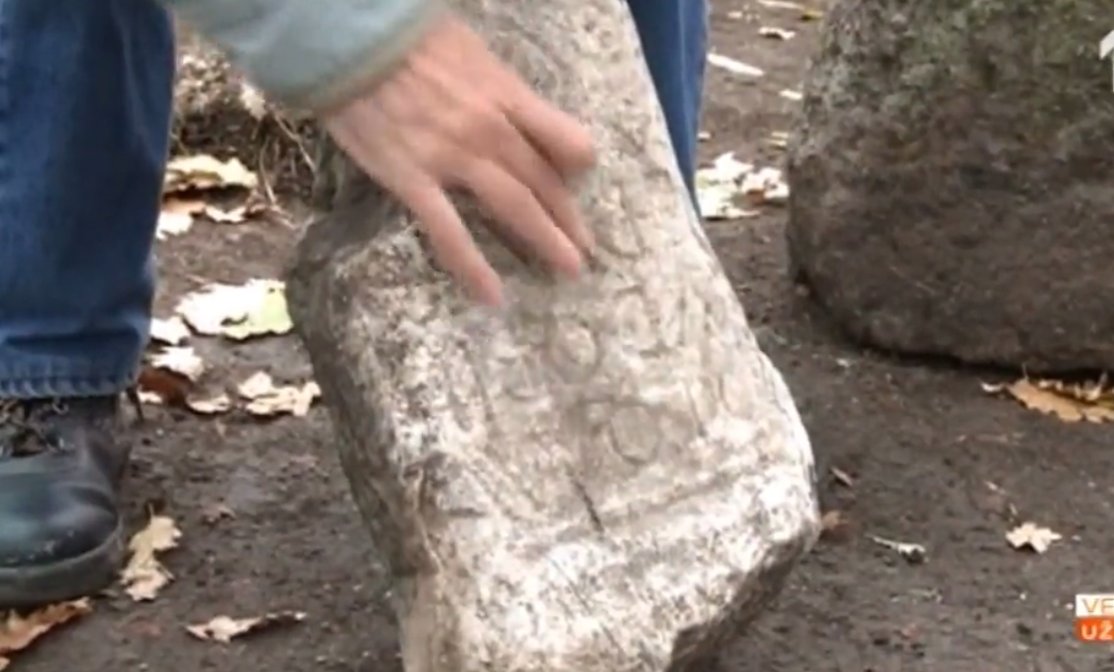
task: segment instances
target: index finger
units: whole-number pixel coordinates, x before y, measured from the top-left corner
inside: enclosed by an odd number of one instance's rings
[[[400,187],[396,193],[419,221],[420,228],[426,233],[435,258],[447,272],[477,300],[492,307],[502,304],[502,282],[475,242],[451,200],[441,187],[434,182],[413,180],[406,180],[407,186]]]

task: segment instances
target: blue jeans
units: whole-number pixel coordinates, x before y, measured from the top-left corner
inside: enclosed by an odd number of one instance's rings
[[[152,248],[168,146],[175,58],[173,28],[166,11],[154,0],[0,0],[0,399],[115,394],[133,384],[148,335],[154,284]],[[691,187],[705,55],[706,9],[704,0],[630,0],[682,171]]]

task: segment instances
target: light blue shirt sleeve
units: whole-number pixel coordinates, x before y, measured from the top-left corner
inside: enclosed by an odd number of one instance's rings
[[[394,65],[424,33],[442,9],[440,0],[161,0],[180,18],[222,50],[233,64],[273,99],[294,107],[319,108],[335,104],[381,76]]]

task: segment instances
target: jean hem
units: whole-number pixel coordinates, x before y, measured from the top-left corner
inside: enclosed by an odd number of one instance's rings
[[[0,367],[0,398],[17,399],[35,399],[61,397],[84,397],[120,394],[133,385],[138,374],[136,367],[130,366],[117,369],[110,373],[84,373],[76,375],[50,372],[37,373],[7,371]]]

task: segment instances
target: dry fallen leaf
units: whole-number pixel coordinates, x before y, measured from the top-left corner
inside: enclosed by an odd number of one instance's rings
[[[783,181],[779,181],[767,187],[762,196],[764,203],[779,205],[786,204],[789,198],[789,186]]]
[[[713,66],[726,70],[734,74],[752,77],[761,77],[765,74],[762,69],[746,64],[734,59],[720,54],[710,53],[708,56],[708,63]]]
[[[697,196],[703,218],[710,220],[737,219],[756,216],[758,212],[741,209],[734,201],[735,197],[741,194],[739,184],[754,168],[751,164],[743,163],[737,160],[733,152],[728,152],[717,157],[710,167],[699,169],[696,174]]]
[[[46,606],[23,617],[15,612],[9,612],[5,620],[0,625],[0,671],[10,666],[9,654],[20,652],[51,630],[90,613],[93,607],[88,598]]]
[[[1053,390],[1041,389],[1026,380],[1022,380],[1011,385],[1006,389],[1012,396],[1029,409],[1042,413],[1053,415],[1066,422],[1077,422],[1083,420],[1088,420],[1100,422],[1114,418],[1114,410],[1102,407],[1093,407],[1074,399],[1062,395]]]
[[[156,405],[183,405],[193,389],[193,383],[184,376],[148,365],[142,368],[137,380],[141,402]]]
[[[178,346],[188,340],[190,333],[188,328],[184,321],[178,316],[173,316],[168,319],[153,318],[151,322],[150,329],[150,338],[152,341],[171,346]]]
[[[307,415],[313,403],[320,396],[320,391],[316,383],[310,382],[301,388],[289,387],[276,388],[276,394],[258,398],[250,401],[245,408],[252,415],[263,417],[269,417],[284,414],[288,414],[297,417],[303,417]]]
[[[260,632],[267,629],[300,623],[305,619],[306,614],[302,612],[285,611],[268,614],[262,617],[235,619],[225,616],[218,616],[206,623],[188,626],[185,628],[189,633],[198,639],[223,643],[230,643],[232,639]]]
[[[725,220],[749,218],[759,215],[757,211],[743,209],[734,203],[734,198],[739,192],[734,185],[723,183],[705,182],[697,176],[698,200],[701,213],[706,220]]]
[[[166,403],[163,397],[159,394],[155,392],[143,389],[139,389],[137,393],[140,403],[147,405],[162,405]]]
[[[869,538],[875,543],[898,553],[911,564],[918,564],[924,561],[926,557],[926,550],[924,546],[919,544],[895,541],[880,537],[871,535]]]
[[[286,302],[284,282],[276,280],[261,280],[257,279],[238,286],[215,283],[185,297],[179,302],[176,311],[198,333],[210,336],[222,335],[235,340],[244,340],[258,336],[287,334],[293,327]]]
[[[157,555],[177,547],[181,534],[174,520],[168,517],[155,515],[151,517],[146,527],[134,535],[129,543],[130,559],[122,574],[121,579],[127,593],[136,601],[149,601],[156,598],[159,591],[175,578],[159,561]]]
[[[244,398],[250,400],[258,398],[272,393],[275,388],[273,378],[265,372],[257,372],[244,381],[238,386],[237,391]]]
[[[167,404],[177,406],[185,405],[192,394],[196,383],[206,371],[205,364],[192,348],[179,346],[163,348],[152,353],[148,358],[138,377],[138,384],[141,402],[153,405]]]
[[[233,406],[232,400],[225,393],[214,393],[200,388],[195,384],[204,372],[204,363],[188,348],[169,348],[155,354],[140,372],[138,382],[140,402],[149,405],[165,405],[188,409],[196,414],[209,416],[229,412]]]
[[[253,415],[268,417],[287,413],[301,418],[308,413],[313,403],[322,394],[316,382],[309,382],[300,387],[290,386],[276,386],[270,375],[264,372],[257,372],[239,385],[238,392],[248,403],[245,409]]]
[[[218,224],[236,224],[245,222],[267,211],[267,204],[261,201],[251,201],[228,210],[211,205],[205,207],[202,214],[209,219]]]
[[[156,230],[156,238],[163,241],[168,237],[185,233],[191,228],[194,216],[204,210],[205,202],[194,199],[182,199],[171,196],[164,199],[161,208]]]
[[[167,195],[191,191],[203,191],[217,189],[237,188],[253,190],[258,186],[258,179],[254,173],[246,168],[240,160],[235,158],[225,161],[221,161],[209,155],[198,155],[173,159],[167,165],[164,191]]]
[[[738,195],[745,196],[752,205],[771,204],[783,204],[788,200],[789,188],[783,180],[781,171],[771,167],[757,169],[751,164],[739,162],[730,152],[717,157],[711,167],[699,169],[696,176],[697,195],[702,215],[708,220],[731,219],[757,216],[758,212],[753,210],[745,210],[737,206],[734,199]]]
[[[191,347],[180,346],[182,347],[168,347],[153,353],[150,357],[150,365],[155,368],[177,374],[192,382],[196,382],[204,373],[206,369],[204,362]]]
[[[182,213],[166,212],[164,211],[159,213],[156,229],[156,240],[164,240],[171,236],[181,235],[189,231],[192,226],[193,218],[190,214]]]
[[[214,396],[206,396],[195,393],[188,393],[169,398],[164,394],[147,390],[139,390],[140,403],[157,406],[169,405],[184,408],[198,415],[205,416],[213,416],[227,413],[233,409],[233,403],[227,394],[218,394]]]
[[[737,182],[741,180],[755,168],[752,164],[740,162],[735,156],[733,152],[727,152],[714,159],[711,167],[702,170],[703,174],[716,181],[725,182]]]
[[[164,212],[180,213],[192,215],[199,214],[205,209],[206,205],[205,201],[197,198],[187,198],[175,196],[167,196],[162,200],[161,210]]]
[[[184,404],[188,409],[200,415],[217,415],[229,412],[233,408],[233,403],[231,399],[227,394],[222,393],[210,397],[191,395],[185,399]]]
[[[1061,540],[1062,536],[1048,528],[1038,526],[1031,522],[1026,522],[1007,533],[1006,537],[1008,542],[1016,549],[1022,550],[1027,548],[1039,554],[1045,553],[1053,542]]]
[[[775,168],[767,167],[750,173],[745,177],[740,190],[753,204],[783,204],[788,200],[789,190],[788,185],[783,181],[781,171]]]
[[[1012,383],[1002,384],[982,384],[982,389],[989,394],[1007,394],[1027,408],[1045,414],[1052,415],[1065,422],[1076,422],[1085,421],[1099,423],[1114,421],[1114,392],[1105,387],[1105,377],[1095,383],[1071,384],[1053,380],[1033,380],[1022,378]]]
[[[231,210],[225,210],[215,206],[208,206],[204,212],[205,216],[214,222],[223,224],[234,223],[243,223],[247,218],[247,209],[243,206],[236,207]]]

